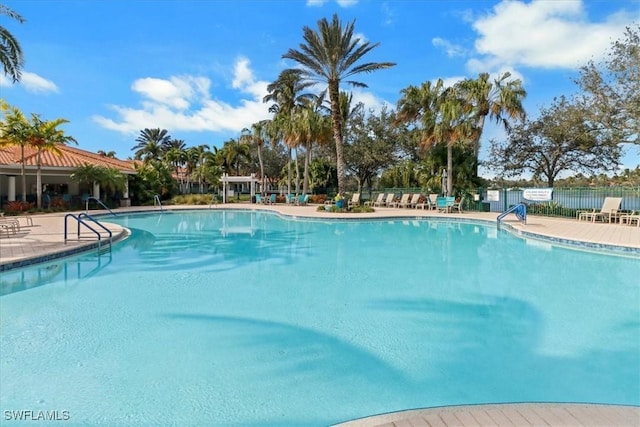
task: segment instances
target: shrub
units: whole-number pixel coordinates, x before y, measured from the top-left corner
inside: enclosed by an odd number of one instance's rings
[[[34,203],[25,202],[19,201],[9,201],[6,206],[6,210],[9,212],[26,212],[34,208]]]

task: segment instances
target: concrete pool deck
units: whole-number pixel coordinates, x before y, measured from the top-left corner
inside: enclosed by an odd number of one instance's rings
[[[588,404],[522,403],[524,404],[472,405],[423,409],[384,414],[346,422],[340,425],[345,427],[384,426],[478,426],[482,425],[513,426],[533,425],[538,426],[636,426],[640,427],[640,407]],[[0,272],[88,250],[95,250],[97,237],[83,228],[78,238],[75,221],[68,221],[69,240],[64,241],[65,213],[54,213],[17,217],[21,227],[15,234],[1,233],[0,238]],[[616,253],[640,258],[640,228],[635,226],[595,223],[566,219],[530,216],[526,225],[520,223],[511,215],[503,221],[503,226],[518,235],[540,239],[556,244],[564,244],[587,250],[610,250]],[[375,213],[353,214],[341,214],[317,211],[317,206],[256,205],[246,204],[228,204],[224,205],[214,205],[211,209],[254,209],[274,211],[298,218],[378,218],[402,218],[406,219],[427,218],[439,218],[495,224],[498,213],[468,212],[461,214],[447,214],[417,209],[377,208]],[[127,230],[109,222],[109,215],[99,217],[100,221],[111,231],[114,239],[120,239],[126,236]],[[116,214],[135,212],[159,212],[158,208],[149,207],[117,208]],[[182,210],[209,209],[209,206],[169,206],[166,210]],[[91,211],[91,214],[108,214],[108,211]],[[108,233],[102,230],[101,238],[106,240]]]
[[[75,220],[68,221],[68,241],[64,239],[65,213],[54,213],[15,217],[20,223],[20,229],[16,234],[0,231],[0,271],[16,268],[96,248],[97,236],[83,227],[78,239]],[[502,221],[503,227],[508,228],[518,235],[545,240],[550,243],[573,246],[578,249],[611,251],[623,255],[640,256],[640,227],[620,224],[596,223],[571,219],[529,216],[526,225],[519,222],[512,214]],[[433,211],[419,209],[385,208],[377,208],[375,212],[358,214],[350,213],[343,214],[317,211],[317,206],[260,205],[240,203],[236,204],[214,205],[210,209],[254,209],[274,211],[287,216],[331,219],[346,218],[350,219],[365,218],[437,218],[484,222],[488,224],[496,224],[497,212],[438,213]],[[108,211],[91,211],[92,216],[100,214],[99,220],[112,232],[115,241],[127,235],[125,229],[109,222]],[[116,214],[132,212],[159,212],[159,208],[149,207],[134,207],[115,209]],[[209,209],[209,206],[168,206],[165,210],[180,210]],[[109,237],[105,231],[99,230],[103,242]]]

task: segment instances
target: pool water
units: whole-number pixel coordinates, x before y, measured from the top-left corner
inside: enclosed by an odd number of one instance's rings
[[[492,226],[434,220],[322,221],[285,218],[272,213],[243,211],[198,211],[120,216],[104,219],[130,228],[133,235],[100,257],[93,253],[2,274],[0,286],[0,410],[68,411],[71,425],[325,425],[385,412],[443,405],[512,402],[586,402],[640,405],[640,259],[566,249],[513,236]]]

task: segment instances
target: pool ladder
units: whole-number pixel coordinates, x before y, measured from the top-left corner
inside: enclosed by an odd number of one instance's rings
[[[162,212],[163,208],[163,207],[161,203],[160,197],[157,193],[155,196],[154,194],[154,209],[156,206],[160,206],[159,207]]]
[[[82,225],[97,236],[98,244],[97,246],[99,255],[111,251],[113,233],[97,220],[86,213],[81,213],[77,215],[69,213],[65,215],[64,228],[64,241],[67,242],[68,238],[68,219],[71,218],[75,219],[77,224],[77,239],[80,240],[80,226]],[[86,221],[85,218],[92,222],[107,233],[108,237],[108,246],[103,248],[102,243],[102,234]]]

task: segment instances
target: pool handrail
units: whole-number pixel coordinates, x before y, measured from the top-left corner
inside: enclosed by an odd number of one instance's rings
[[[159,206],[161,211],[163,210],[163,207],[161,203],[160,196],[157,194],[155,194],[154,197],[154,208],[157,206]]]
[[[77,215],[71,213],[65,214],[64,227],[64,238],[65,244],[68,239],[68,232],[67,221],[69,217],[75,219],[77,223],[77,237],[79,240],[80,234],[80,225],[83,225],[91,231],[97,236],[98,240],[98,250],[101,251],[102,235],[98,231],[85,221],[82,219],[85,217],[93,222],[107,232],[109,236],[109,249],[111,248],[112,242],[112,232],[102,224],[97,221],[97,220],[86,213],[81,213]]]
[[[85,212],[88,212],[89,201],[93,200],[95,201],[106,210],[114,216],[116,216],[116,214],[101,201],[95,197],[91,196],[88,196],[85,201],[86,203]]]
[[[526,206],[523,202],[510,207],[510,208],[500,214],[497,218],[497,223],[499,227],[500,221],[507,215],[510,213],[514,213],[518,219],[526,225]]]

